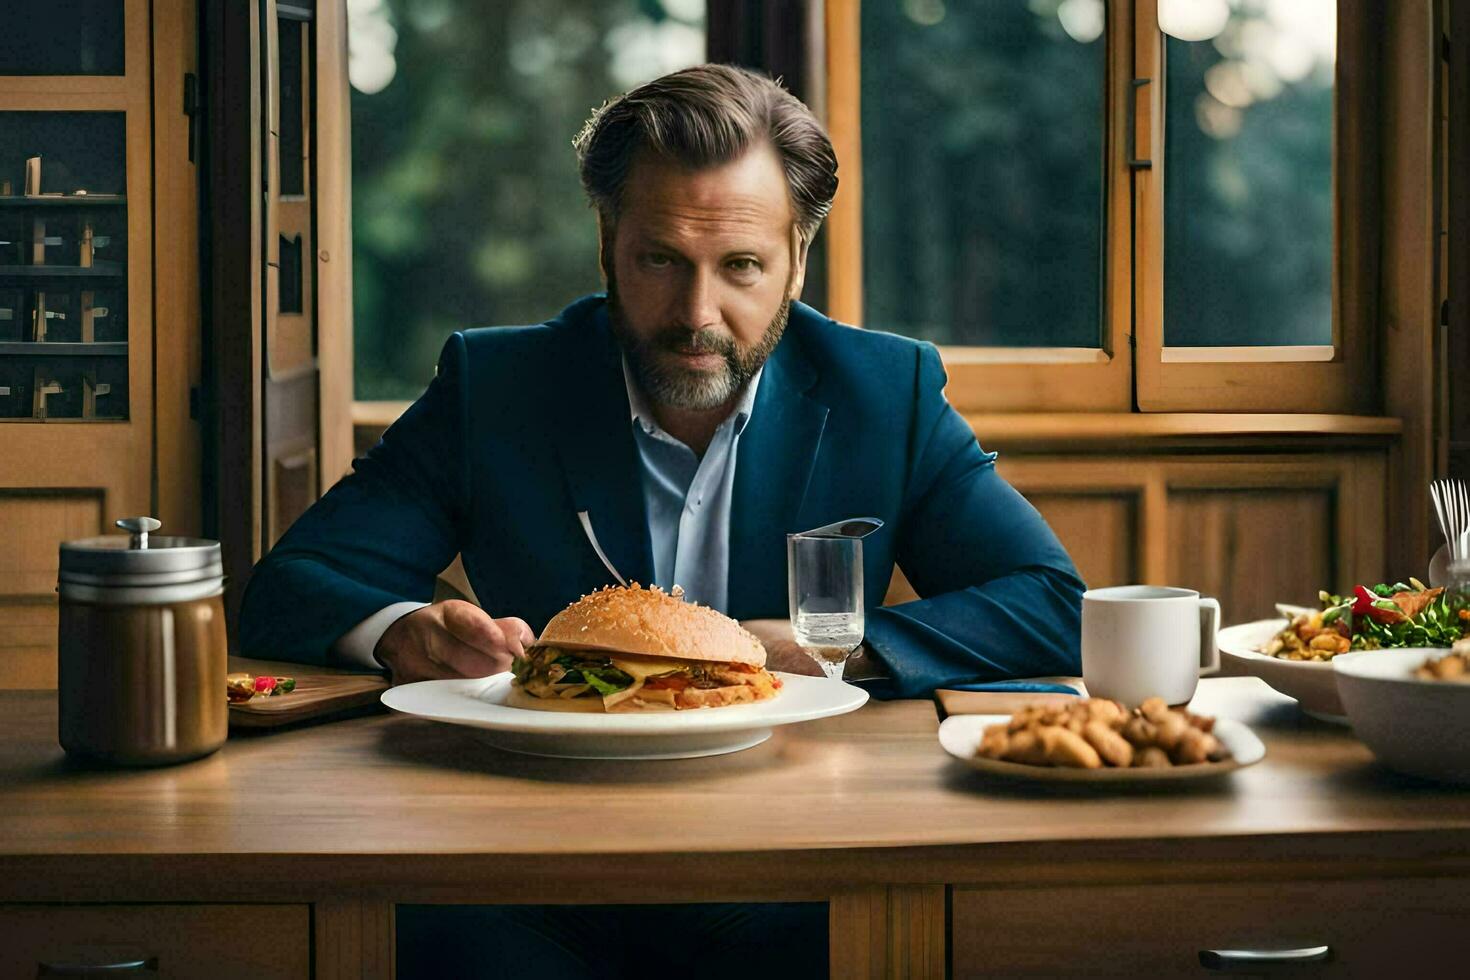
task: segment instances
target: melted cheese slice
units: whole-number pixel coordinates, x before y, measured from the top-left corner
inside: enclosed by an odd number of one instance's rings
[[[613,666],[629,675],[634,681],[634,686],[640,686],[643,681],[650,677],[669,673],[679,668],[666,661],[661,662],[626,659],[614,656],[608,658]]]

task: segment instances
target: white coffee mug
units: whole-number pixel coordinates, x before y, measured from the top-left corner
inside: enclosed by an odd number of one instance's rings
[[[1089,694],[1135,706],[1151,696],[1161,697],[1170,705],[1183,705],[1193,697],[1199,676],[1218,670],[1219,656],[1216,641],[1220,615],[1219,602],[1188,588],[1135,585],[1089,590],[1083,594],[1082,622],[1082,675]]]

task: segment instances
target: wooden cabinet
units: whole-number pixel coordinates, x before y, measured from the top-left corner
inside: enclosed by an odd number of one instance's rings
[[[1068,548],[1089,587],[1134,583],[1182,585],[1219,598],[1226,623],[1273,616],[1274,602],[1316,603],[1318,589],[1342,590],[1357,582],[1381,581],[1385,574],[1425,576],[1426,569],[1386,569],[1384,559],[1387,490],[1383,452],[1362,451],[1336,454],[1309,453],[1191,456],[1172,454],[1110,458],[1043,456],[1001,458],[1000,472],[1040,510]]]
[[[79,7],[24,0],[11,18],[20,34],[0,51],[0,530],[0,688],[54,688],[57,615],[55,591],[59,542],[109,532],[116,518],[146,514],[162,519],[165,534],[218,538],[224,547],[229,605],[234,609],[254,561],[350,463],[351,314],[346,4],[118,0]],[[201,65],[201,37],[212,56]]]
[[[163,978],[209,977],[213,980],[293,980],[311,975],[311,918],[307,905],[219,905],[124,905],[0,906],[0,977],[48,977],[106,975],[140,975]]]
[[[191,386],[198,384],[197,238],[194,234],[196,190],[185,77],[194,70],[193,5],[185,0],[121,0],[88,6],[88,24],[67,23],[65,12],[31,1],[9,16],[31,40],[8,45],[0,70],[0,324],[0,524],[7,540],[0,550],[0,686],[54,686],[57,547],[61,540],[103,533],[119,517],[149,513],[164,520],[166,534],[200,534],[198,501],[199,443],[189,412]]]
[[[1009,976],[1202,976],[1214,971],[1295,976],[1383,977],[1409,968],[1422,975],[1448,975],[1461,967],[1458,939],[1470,925],[1470,879],[1452,877],[1318,881],[1275,881],[989,889],[955,888],[952,893],[951,951],[954,977]],[[1283,961],[1266,966],[1248,954],[1274,954]]]
[[[999,449],[998,471],[1039,510],[1065,545],[1089,588],[1136,583],[1185,586],[1220,599],[1225,624],[1273,616],[1275,602],[1316,603],[1318,589],[1343,590],[1355,583],[1426,574],[1428,569],[1390,567],[1387,461],[1391,432],[1344,446],[1310,447],[1299,433],[1286,432],[1255,440],[1246,451],[1231,451],[1239,436],[1205,432],[1182,442],[1164,437],[1163,430],[1107,432],[1103,416],[1071,423],[1070,434],[1049,435],[1042,427],[1006,430],[1013,420],[989,415],[976,425],[983,446]],[[889,604],[915,597],[907,582],[897,574],[888,596]]]

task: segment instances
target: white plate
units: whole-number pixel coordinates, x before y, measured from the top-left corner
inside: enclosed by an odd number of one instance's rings
[[[1249,675],[1258,677],[1279,692],[1297,700],[1305,713],[1321,720],[1347,726],[1348,720],[1337,690],[1336,678],[1330,661],[1296,661],[1284,660],[1261,653],[1260,649],[1290,623],[1282,618],[1257,621],[1221,629],[1217,636],[1217,645],[1224,657],[1233,661],[1236,668]]]
[[[1222,718],[1215,719],[1214,734],[1231,750],[1232,758],[1221,762],[1159,768],[1120,768],[1106,767],[1095,769],[1037,766],[977,757],[975,751],[987,726],[1009,720],[1010,715],[955,715],[946,719],[939,727],[939,742],[949,754],[978,770],[1020,779],[1057,782],[1148,782],[1210,778],[1259,762],[1265,755],[1265,746],[1245,724]]]
[[[484,730],[489,741],[503,749],[525,754],[571,758],[622,759],[676,759],[722,754],[753,747],[769,738],[772,728],[852,712],[869,700],[865,690],[839,681],[777,672],[784,685],[776,698],[763,702],[714,708],[620,714],[548,712],[512,707],[505,703],[513,675],[507,672],[486,678],[424,681],[391,688],[380,696],[386,706],[398,712]]]

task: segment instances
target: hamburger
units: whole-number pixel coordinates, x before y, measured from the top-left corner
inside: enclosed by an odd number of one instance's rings
[[[764,669],[766,653],[760,641],[736,622],[711,608],[683,601],[677,588],[672,595],[656,587],[644,589],[635,583],[630,587],[608,587],[581,598],[551,619],[535,644],[514,660],[509,705],[540,710],[624,712],[722,707],[774,698],[782,682]]]

